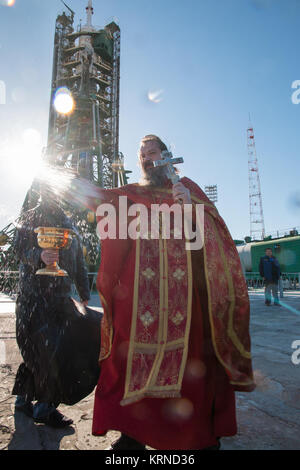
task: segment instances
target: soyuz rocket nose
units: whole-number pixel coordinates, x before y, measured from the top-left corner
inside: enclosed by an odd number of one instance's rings
[[[94,10],[92,4],[92,0],[89,0],[88,3],[87,8],[86,6],[87,18],[87,26],[91,26],[92,22],[92,16],[94,12]]]
[[[92,4],[92,0],[89,0],[88,4],[86,8],[87,15],[90,16],[88,15],[93,15],[94,11]]]
[[[93,11],[92,0],[89,0],[88,2],[88,6],[86,8],[87,12],[89,10],[91,10],[91,11],[93,15]]]

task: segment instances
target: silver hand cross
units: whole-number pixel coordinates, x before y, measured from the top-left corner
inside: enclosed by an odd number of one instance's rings
[[[173,157],[172,153],[165,150],[161,152],[162,160],[158,160],[153,162],[154,167],[158,167],[165,166],[166,168],[166,175],[169,180],[171,180],[172,184],[176,184],[180,179],[179,175],[177,174],[173,165],[179,163],[183,163],[183,160],[184,161],[182,157],[177,158],[173,158]]]

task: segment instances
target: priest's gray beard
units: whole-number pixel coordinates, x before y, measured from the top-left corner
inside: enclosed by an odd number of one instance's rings
[[[144,186],[148,186],[161,187],[165,186],[168,179],[166,175],[165,167],[164,166],[160,167],[148,166],[145,167],[142,163],[141,170],[141,174],[142,172],[141,178],[139,182],[140,185]]]

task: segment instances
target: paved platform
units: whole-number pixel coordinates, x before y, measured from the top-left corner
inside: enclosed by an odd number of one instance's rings
[[[227,450],[243,449],[256,450],[300,450],[300,364],[292,363],[292,356],[296,351],[292,347],[293,342],[300,339],[300,292],[285,292],[281,307],[264,305],[263,290],[250,292],[251,308],[251,330],[253,363],[257,385],[257,389],[251,393],[237,393],[237,406],[238,434],[234,437],[222,439],[222,449]],[[74,420],[73,426],[63,430],[56,430],[41,424],[36,424],[30,419],[19,413],[14,413],[14,398],[10,394],[14,381],[15,374],[21,359],[15,339],[14,299],[0,294],[0,450],[19,450],[23,449],[38,450],[76,450],[105,449],[119,436],[118,432],[112,431],[105,437],[95,437],[91,435],[93,403],[93,393],[77,404],[71,407],[61,405],[59,409]],[[95,294],[90,302],[91,306],[100,307],[99,297]]]

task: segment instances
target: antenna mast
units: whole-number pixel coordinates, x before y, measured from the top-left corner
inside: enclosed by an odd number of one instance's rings
[[[260,182],[257,157],[255,144],[254,133],[253,127],[250,122],[247,132],[248,161],[249,185],[249,196],[250,218],[250,235],[253,240],[257,234],[258,234],[263,241],[265,234],[264,216],[263,214],[262,199]],[[250,114],[249,117],[250,120]]]

